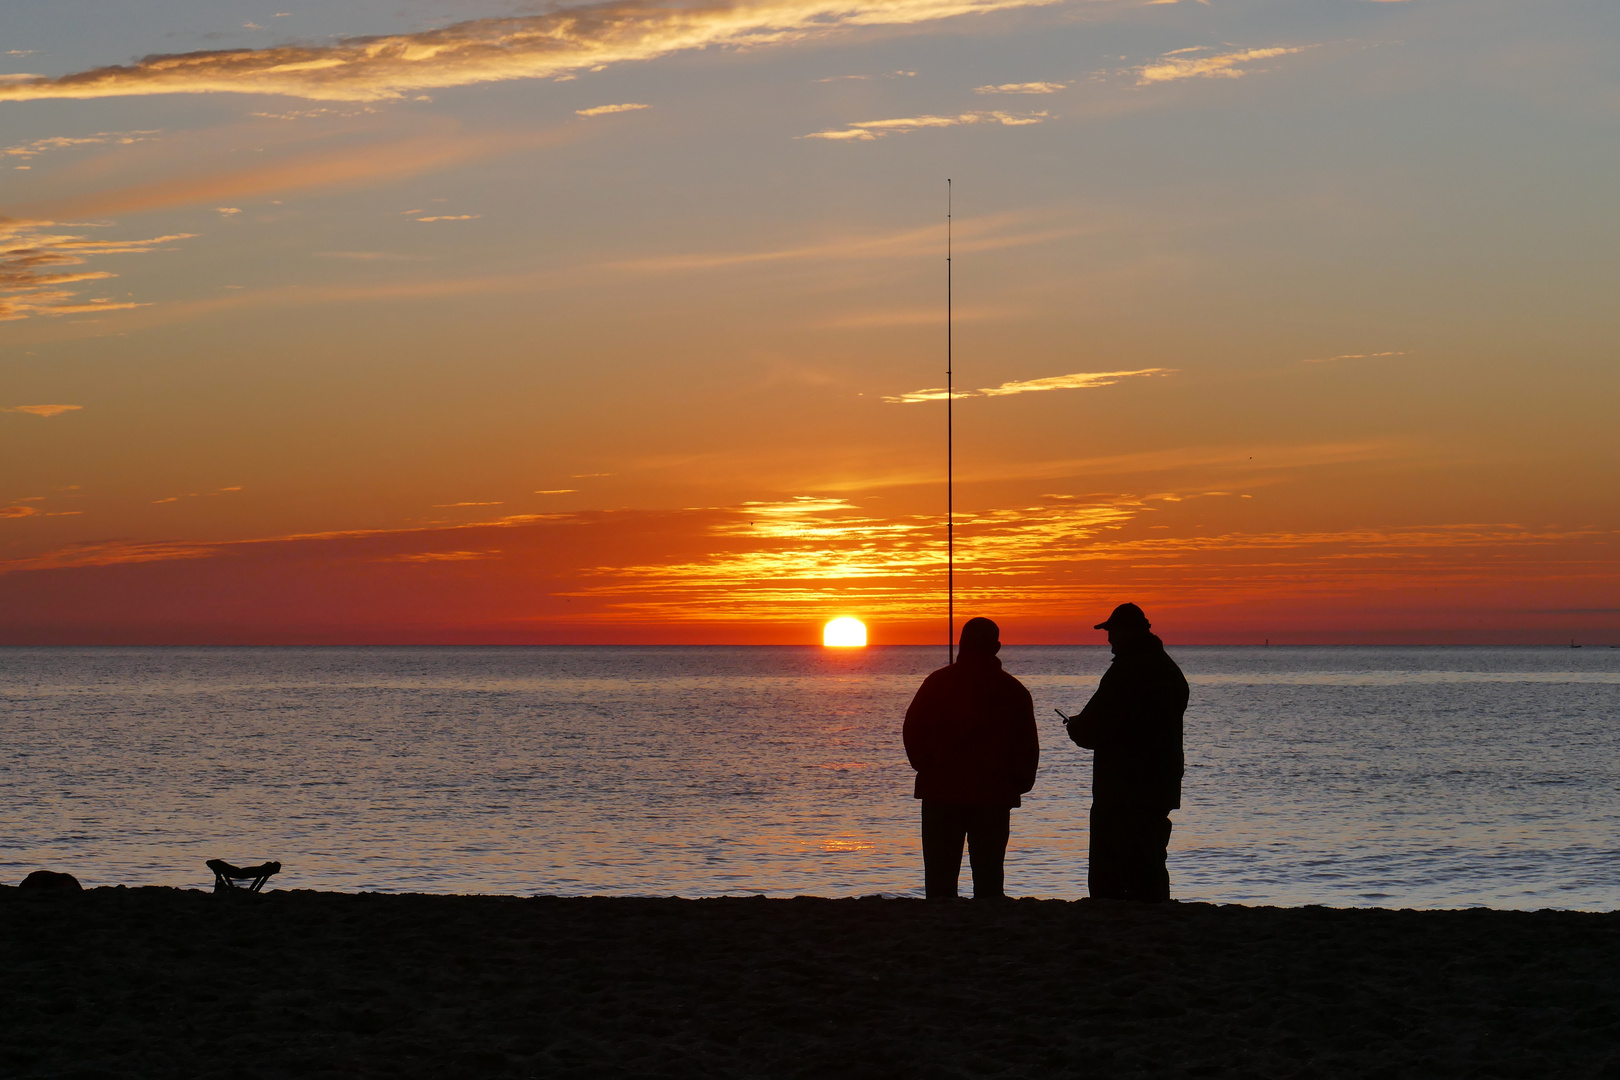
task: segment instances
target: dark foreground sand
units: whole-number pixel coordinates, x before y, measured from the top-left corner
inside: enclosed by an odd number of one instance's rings
[[[47,895],[0,888],[0,1075],[27,1077],[731,1077],[1559,1077],[1620,1077],[1620,914],[1358,911],[1040,901],[937,907],[910,900],[572,899],[271,892],[254,898],[145,887]]]

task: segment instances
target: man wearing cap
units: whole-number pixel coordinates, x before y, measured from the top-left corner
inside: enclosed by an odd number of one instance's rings
[[[976,900],[1004,899],[1004,860],[1010,832],[1010,809],[1021,805],[1021,794],[1032,789],[1040,755],[1031,695],[1018,680],[1003,670],[997,655],[1001,646],[997,624],[986,618],[972,618],[962,628],[958,656],[953,663],[928,675],[904,716],[903,739],[909,761],[917,773],[913,796],[921,801],[921,825],[926,897],[930,900],[955,900],[965,839],[968,849]]]
[[[1079,714],[1067,720],[1068,734],[1077,745],[1094,751],[1088,889],[1093,898],[1168,901],[1167,846],[1171,831],[1170,811],[1180,808],[1180,787],[1184,771],[1183,718],[1189,699],[1189,687],[1179,667],[1168,655],[1141,608],[1126,602],[1095,628],[1106,631],[1115,658],[1091,699]]]

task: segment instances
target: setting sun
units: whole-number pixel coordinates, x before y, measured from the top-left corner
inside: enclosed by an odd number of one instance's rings
[[[867,629],[861,621],[852,617],[839,617],[825,624],[823,642],[825,647],[864,647],[867,643]]]

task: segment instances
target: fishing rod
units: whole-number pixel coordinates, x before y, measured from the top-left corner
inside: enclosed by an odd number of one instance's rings
[[[947,177],[947,388],[947,552],[948,662],[954,663],[954,503],[953,438],[952,275],[952,181]]]

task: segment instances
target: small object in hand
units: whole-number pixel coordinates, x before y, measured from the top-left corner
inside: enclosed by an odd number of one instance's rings
[[[1061,717],[1066,726],[1067,725],[1073,722],[1074,717],[1067,715],[1060,710],[1054,708],[1054,711]]]
[[[78,880],[71,874],[46,870],[37,870],[30,873],[20,884],[19,888],[62,891],[82,891],[82,887]]]
[[[206,866],[215,873],[214,893],[239,890],[255,893],[260,891],[268,878],[281,870],[280,862],[270,861],[256,866],[240,868],[219,859],[214,859],[206,861]],[[244,886],[235,884],[241,880],[251,880],[251,884]]]

